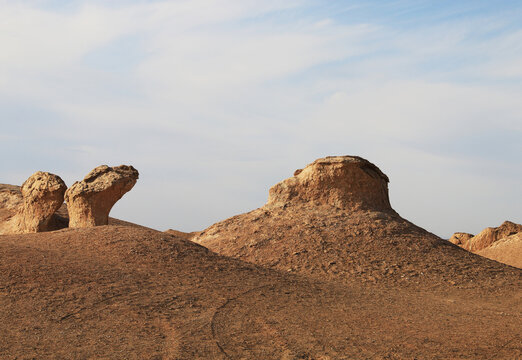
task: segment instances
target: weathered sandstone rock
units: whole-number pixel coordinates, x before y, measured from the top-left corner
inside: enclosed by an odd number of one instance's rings
[[[479,251],[488,247],[497,241],[504,238],[517,233],[522,232],[522,225],[514,223],[510,221],[505,221],[503,224],[496,228],[492,227],[488,227],[472,238],[468,242],[468,246],[465,248],[473,252]]]
[[[122,165],[115,167],[110,167],[105,165],[94,168],[81,182],[76,182],[69,188],[65,194],[65,199],[67,203],[69,216],[69,227],[75,228],[96,226],[108,224],[108,215],[114,204],[127,192],[134,186],[139,176],[138,171],[131,166]]]
[[[21,187],[22,202],[18,204],[16,215],[10,220],[5,232],[10,233],[25,233],[42,232],[52,230],[52,225],[51,223],[53,214],[60,208],[64,200],[64,194],[66,190],[66,185],[60,177],[51,173],[38,171],[32,175],[25,181]]]
[[[22,203],[23,199],[19,186],[10,185],[6,184],[0,184],[0,209],[14,209],[18,207]]]
[[[388,178],[377,166],[362,158],[354,156],[331,156],[318,159],[303,169],[296,170],[293,177],[282,181],[271,188],[269,192],[268,206],[273,205],[306,204],[313,205],[331,205],[341,209],[358,210],[362,209],[385,210],[391,209],[388,194]]]
[[[464,248],[467,248],[469,240],[475,235],[467,233],[459,232],[457,232],[453,234],[449,240],[452,243],[456,245],[460,246]]]
[[[510,235],[495,242],[491,245],[483,249],[476,252],[477,254],[502,263],[516,267],[522,268],[522,232],[518,232],[518,233]]]

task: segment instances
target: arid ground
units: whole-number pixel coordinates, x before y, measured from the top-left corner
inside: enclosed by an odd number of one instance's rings
[[[522,359],[522,270],[473,254],[402,219],[389,205],[387,197],[387,179],[367,164],[356,159],[327,159],[297,173],[294,177],[273,188],[268,203],[259,209],[226,220],[194,235],[175,231],[163,232],[112,219],[109,225],[0,236],[0,358],[5,359],[447,359]],[[315,190],[347,174],[356,174],[350,194]],[[370,176],[379,186],[374,195],[357,198],[357,193],[364,190],[365,176]],[[62,206],[60,217],[67,223],[67,209]],[[4,208],[1,216],[8,217],[11,210]]]

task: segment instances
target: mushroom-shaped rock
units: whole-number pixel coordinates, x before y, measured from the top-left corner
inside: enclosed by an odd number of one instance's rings
[[[106,165],[102,165],[92,170],[82,181],[76,182],[65,192],[65,199],[68,205],[69,221],[69,227],[75,228],[107,225],[109,213],[115,203],[127,192],[133,188],[139,176],[138,171],[131,166],[122,165],[115,167],[110,167]]]
[[[473,234],[460,232],[457,232],[453,234],[449,240],[449,242],[462,247],[467,248],[469,240],[474,236]]]
[[[269,197],[267,205],[289,205],[294,204],[331,205],[341,209],[360,210],[366,209],[379,210],[391,210],[388,193],[388,178],[377,166],[362,158],[355,156],[330,156],[318,159],[304,168],[295,171],[294,176],[275,185],[269,190]]]
[[[52,215],[60,208],[64,201],[64,194],[67,187],[60,177],[51,173],[38,171],[29,177],[23,184],[21,188],[21,192],[23,200],[12,222],[12,232],[17,233],[28,233],[49,231],[51,223]]]

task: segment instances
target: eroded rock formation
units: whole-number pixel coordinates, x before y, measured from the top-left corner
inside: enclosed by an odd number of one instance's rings
[[[138,171],[131,166],[122,165],[115,167],[110,167],[106,165],[102,165],[89,172],[83,180],[75,183],[65,192],[65,199],[67,203],[69,216],[69,227],[75,228],[96,226],[108,224],[108,215],[114,204],[126,193],[133,188],[139,176]]]
[[[499,240],[522,231],[522,225],[510,221],[506,221],[498,227],[489,227],[485,229],[475,236],[469,240],[466,249],[474,252],[479,251],[486,248],[494,243]]]
[[[478,234],[474,236],[470,234],[462,233],[456,233],[451,237],[449,241],[467,250],[485,257],[517,267],[522,267],[522,225],[510,221],[506,221],[498,227],[490,227],[486,228]]]
[[[518,232],[518,233],[510,235],[495,242],[491,245],[483,249],[476,252],[477,254],[502,263],[516,267],[522,268],[522,232]]]
[[[359,210],[363,209],[386,210],[391,209],[388,194],[388,178],[377,166],[362,158],[354,156],[331,156],[316,160],[303,169],[296,170],[294,176],[275,185],[269,191],[268,205],[306,204],[314,206],[319,205],[329,205],[344,209]]]
[[[14,209],[18,207],[22,203],[23,199],[19,186],[10,185],[6,184],[0,184],[0,209]]]
[[[62,205],[64,201],[64,194],[66,190],[66,185],[60,177],[51,173],[38,171],[29,177],[23,184],[20,189],[22,198],[21,202],[16,203],[13,199],[17,199],[17,195],[12,193],[11,201],[16,209],[15,215],[4,224],[3,233],[30,233],[48,231],[54,229],[52,222],[53,215]]]

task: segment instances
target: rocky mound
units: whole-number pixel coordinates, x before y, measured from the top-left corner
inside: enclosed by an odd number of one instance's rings
[[[89,172],[82,181],[74,183],[65,193],[65,198],[68,206],[69,218],[69,227],[75,228],[80,227],[86,227],[104,225],[108,224],[109,213],[113,206],[126,192],[130,191],[137,181],[139,174],[137,170],[131,166],[122,165],[115,167],[110,167],[106,165],[102,165]]]
[[[268,203],[264,206],[245,214],[235,216],[211,226],[192,239],[218,253],[286,271],[351,282],[365,281],[382,283],[463,286],[495,286],[498,277],[503,281],[520,282],[520,271],[506,267],[469,253],[409,222],[401,217],[391,208],[388,195],[388,178],[377,167],[366,160],[351,156],[320,158],[301,170],[297,170],[292,178],[283,181],[270,189]]]
[[[483,289],[452,289],[448,291],[390,290],[372,286],[345,286],[308,280],[217,255],[194,243],[152,230],[122,226],[100,226],[42,233],[0,236],[0,359],[60,358],[149,359],[400,359],[427,358],[520,358],[520,286],[498,286],[494,292]]]

